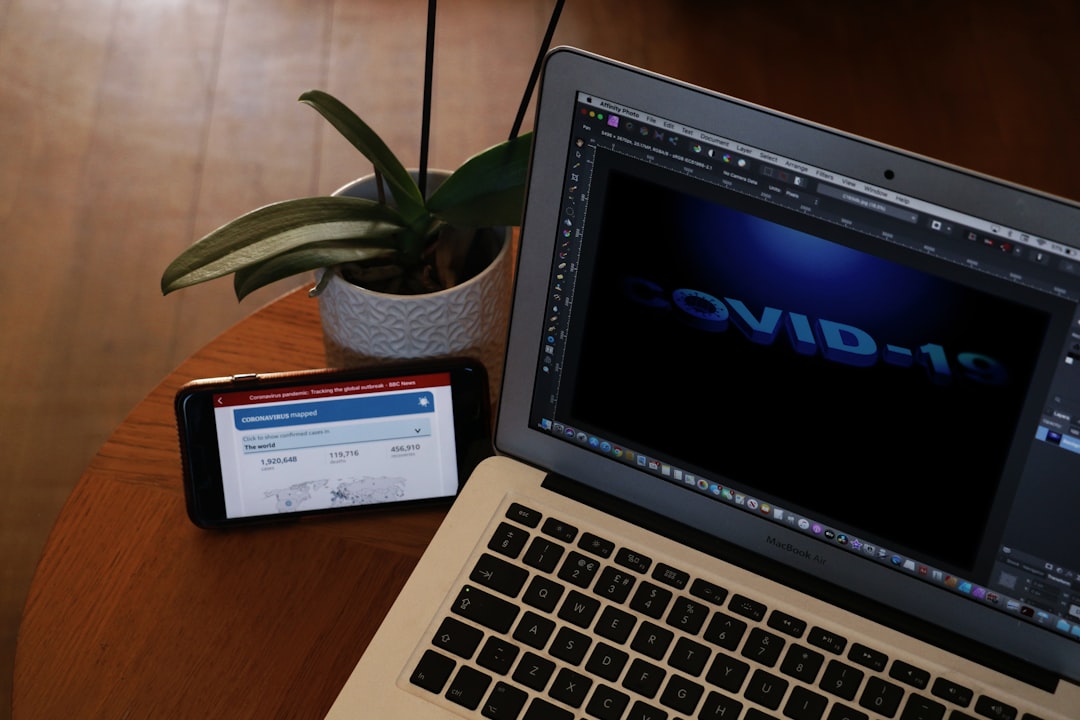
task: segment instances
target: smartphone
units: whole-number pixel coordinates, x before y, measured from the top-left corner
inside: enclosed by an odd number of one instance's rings
[[[187,511],[192,523],[203,528],[219,528],[306,516],[451,502],[477,463],[493,453],[487,376],[482,364],[465,358],[347,370],[318,370],[199,379],[185,384],[175,396]]]

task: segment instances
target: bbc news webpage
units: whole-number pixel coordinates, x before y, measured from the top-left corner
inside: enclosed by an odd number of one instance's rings
[[[458,485],[450,379],[448,372],[424,375],[218,394],[213,397],[223,481],[226,515],[231,518],[297,512],[425,499],[454,494]]]

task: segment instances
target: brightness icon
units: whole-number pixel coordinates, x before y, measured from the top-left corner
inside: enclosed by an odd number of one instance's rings
[[[426,397],[421,397],[418,401],[420,406],[425,408],[429,406],[430,402],[430,398]]]

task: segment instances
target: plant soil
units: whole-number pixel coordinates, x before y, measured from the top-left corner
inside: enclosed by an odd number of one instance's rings
[[[501,250],[504,240],[502,235],[489,228],[463,232],[441,232],[439,238],[429,246],[418,262],[411,266],[405,266],[393,257],[344,264],[338,267],[342,278],[353,284],[371,291],[387,294],[414,295],[437,292],[465,282],[480,273],[491,263]]]

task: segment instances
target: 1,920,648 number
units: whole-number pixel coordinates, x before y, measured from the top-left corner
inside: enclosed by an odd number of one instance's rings
[[[264,458],[260,459],[261,466],[266,467],[290,463],[294,463],[298,460],[297,456],[278,456],[276,457]]]

